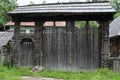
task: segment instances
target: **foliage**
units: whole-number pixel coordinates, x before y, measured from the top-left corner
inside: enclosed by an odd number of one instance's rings
[[[94,27],[98,28],[100,26],[97,21],[90,21],[90,23],[89,23],[91,27],[93,27],[96,28]]]
[[[118,12],[114,15],[114,19],[120,16],[120,12]]]
[[[43,4],[46,4],[46,1],[45,0],[41,3]]]
[[[0,25],[5,25],[8,20],[9,22],[10,18],[7,14],[8,11],[13,11],[11,10],[15,9],[16,5],[17,7],[16,0],[0,0]]]
[[[86,25],[86,21],[75,21],[75,24],[80,28],[84,28]],[[89,21],[89,23],[90,27],[94,28],[98,28],[100,25],[95,21]]]
[[[118,0],[108,0],[113,8],[118,12],[114,15],[114,19],[120,16],[120,1]]]
[[[34,5],[36,4],[32,1],[30,1],[28,5]]]
[[[41,76],[45,76],[46,78],[46,76],[50,77],[59,78],[63,78],[65,80],[111,80],[109,79],[114,80],[119,80],[119,78],[117,76],[120,76],[118,75],[114,73],[113,73],[107,69],[100,69],[102,70],[98,70],[93,72],[76,72],[78,73],[70,72],[62,72],[58,71],[60,72],[56,71],[50,71],[44,70],[43,72],[39,73]],[[116,76],[116,79],[115,77]]]
[[[120,11],[120,1],[118,0],[109,0],[111,4],[111,5],[116,11]]]
[[[20,78],[18,77],[23,76],[28,76],[39,77],[43,76],[41,77],[45,77],[60,78],[66,80],[119,80],[120,78],[120,74],[114,73],[111,71],[107,69],[101,69],[91,72],[75,72],[77,73],[73,72],[70,72],[56,71],[43,70],[43,71],[38,73],[34,73],[30,72],[30,71],[32,67],[26,68],[20,68],[16,67],[12,68],[8,68],[6,67],[0,66],[0,80],[20,80]]]
[[[86,23],[86,21],[75,21],[75,25],[81,28],[85,27]]]
[[[12,59],[13,53],[12,55],[13,51],[13,42],[11,41],[9,41],[6,46],[3,47],[3,53],[5,57],[4,61],[3,59],[3,65],[1,62],[1,66],[2,65],[9,67],[12,65]]]

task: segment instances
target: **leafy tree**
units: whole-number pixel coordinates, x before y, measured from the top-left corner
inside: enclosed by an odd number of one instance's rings
[[[92,0],[92,2],[98,2],[100,0]]]
[[[30,1],[28,5],[34,5],[36,4],[32,1]]]
[[[45,0],[41,3],[43,4],[46,4],[46,1]]]
[[[114,15],[114,19],[120,16],[120,12],[118,12]]]
[[[16,0],[0,0],[0,25],[5,25],[8,20],[9,22],[10,18],[7,14],[7,12],[11,11],[16,8],[17,5]]]
[[[83,0],[69,0],[69,2],[81,2]]]
[[[114,15],[114,19],[120,16],[120,0],[107,0],[110,1],[111,6],[118,12]]]
[[[120,11],[120,1],[118,0],[109,0],[111,4],[111,5],[116,11]]]
[[[80,28],[84,28],[86,24],[86,21],[75,21],[75,25],[76,25]],[[98,28],[100,25],[95,21],[89,21],[89,23],[90,27],[94,28]]]

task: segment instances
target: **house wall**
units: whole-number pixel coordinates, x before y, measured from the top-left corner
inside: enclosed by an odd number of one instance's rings
[[[115,38],[111,38],[110,41],[110,50],[111,56],[116,57],[120,56],[120,37],[113,37]]]

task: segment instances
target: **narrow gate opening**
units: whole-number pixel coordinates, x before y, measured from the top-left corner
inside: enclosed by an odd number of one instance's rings
[[[20,65],[23,66],[32,66],[33,64],[33,58],[34,54],[33,56],[34,50],[34,44],[32,40],[33,39],[28,38],[24,38],[24,40],[23,38],[20,44],[20,52],[21,50],[20,57]]]

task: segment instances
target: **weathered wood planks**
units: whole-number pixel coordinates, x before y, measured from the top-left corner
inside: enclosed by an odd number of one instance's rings
[[[100,64],[100,60],[98,56],[100,56],[100,54],[98,52],[99,48],[98,50],[98,29],[96,28],[90,28],[89,26],[89,29],[85,28],[80,28],[80,29],[76,27],[77,28],[69,28],[55,27],[57,28],[51,27],[47,27],[43,30],[44,32],[43,36],[44,40],[43,42],[44,48],[43,47],[44,51],[43,49],[44,55],[43,53],[44,58],[43,62],[46,69],[55,70],[73,71],[88,70],[93,70],[100,67],[99,64]]]

